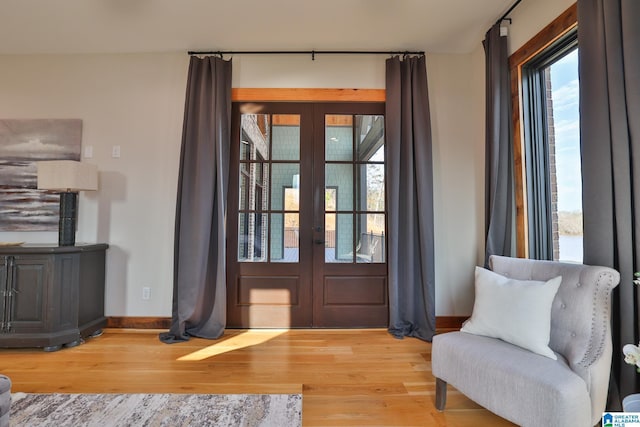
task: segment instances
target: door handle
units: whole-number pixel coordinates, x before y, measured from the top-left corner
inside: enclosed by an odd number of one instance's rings
[[[316,244],[325,244],[325,240],[319,239],[315,239],[314,242]]]

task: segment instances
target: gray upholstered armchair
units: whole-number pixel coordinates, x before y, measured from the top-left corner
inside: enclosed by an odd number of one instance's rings
[[[9,378],[4,375],[0,374],[0,427],[9,427],[10,408],[11,400],[11,382]]]
[[[463,332],[453,332],[435,335],[432,347],[432,370],[437,382],[436,405],[439,410],[445,410],[447,382],[474,401],[502,417],[523,426],[571,426],[578,427],[595,425],[599,422],[606,405],[612,353],[610,322],[611,291],[619,283],[619,274],[614,269],[577,264],[512,258],[494,256],[489,260],[492,271],[512,279],[546,281],[558,276],[563,277],[551,306],[551,323],[549,347],[557,357],[557,361],[499,339]]]

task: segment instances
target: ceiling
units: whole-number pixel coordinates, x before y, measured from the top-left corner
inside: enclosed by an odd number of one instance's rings
[[[0,0],[0,54],[169,52],[193,50],[420,50],[436,53],[467,53],[477,48],[487,30],[510,6],[515,0],[210,0]]]

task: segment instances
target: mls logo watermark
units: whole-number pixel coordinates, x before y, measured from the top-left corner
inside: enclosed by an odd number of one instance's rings
[[[640,427],[640,412],[608,412],[602,414],[602,427]]]

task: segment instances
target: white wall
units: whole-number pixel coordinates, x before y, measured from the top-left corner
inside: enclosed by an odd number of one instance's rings
[[[436,315],[469,315],[473,305],[473,274],[475,265],[483,263],[484,240],[484,58],[481,48],[468,55],[428,55],[428,78],[430,97],[434,159],[434,191],[436,262]]]
[[[82,146],[93,146],[93,158],[82,160],[97,164],[100,172],[100,190],[95,193],[81,193],[77,242],[105,242],[110,244],[107,260],[106,315],[170,315],[174,211],[184,96],[188,59],[185,54],[142,54],[138,55],[62,55],[0,56],[0,118],[79,118],[83,120]],[[32,243],[57,243],[57,232],[0,233],[0,241],[24,241]],[[151,300],[144,301],[140,298],[143,285],[152,287]],[[112,145],[121,145],[121,159],[111,158]]]
[[[313,61],[310,55],[237,55],[233,60],[233,76],[232,83],[234,87],[245,88],[364,88],[368,89],[385,88],[385,55],[316,55]]]
[[[527,42],[541,30],[577,1],[573,0],[524,0],[518,5],[510,15],[512,19],[512,23],[509,27],[509,55],[514,52]]]

